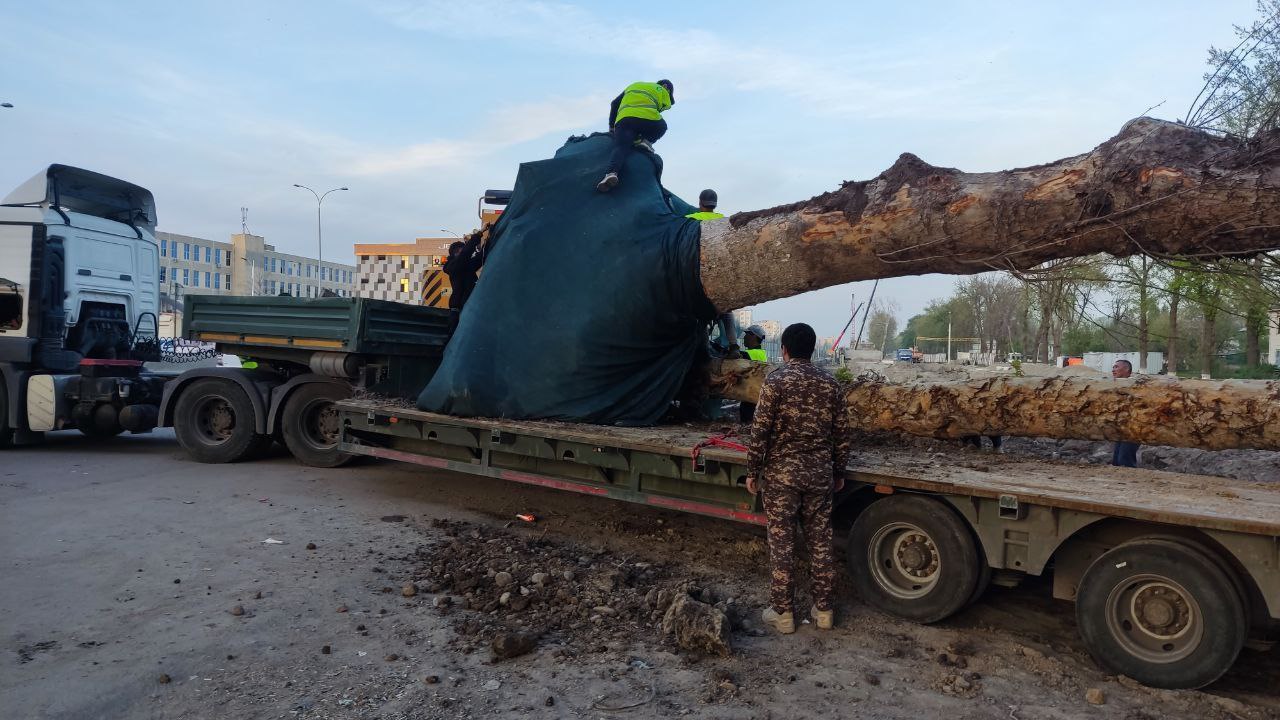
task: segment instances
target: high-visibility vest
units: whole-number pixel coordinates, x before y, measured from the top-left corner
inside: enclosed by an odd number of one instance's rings
[[[763,363],[767,363],[768,360],[766,351],[761,348],[756,348],[754,349],[747,349],[746,351],[750,360]]]
[[[712,211],[700,211],[686,215],[687,218],[703,221],[718,219],[723,219],[726,215]]]
[[[630,85],[624,90],[615,120],[631,117],[656,121],[661,119],[661,112],[671,108],[672,104],[670,95],[666,88],[656,83],[646,82],[637,82]]]

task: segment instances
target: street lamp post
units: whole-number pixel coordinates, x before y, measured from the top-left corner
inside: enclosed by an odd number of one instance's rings
[[[310,191],[317,200],[317,234],[318,246],[317,269],[317,278],[318,286],[320,290],[319,294],[323,294],[323,284],[322,277],[323,273],[321,208],[323,200],[329,194],[336,191],[346,191],[350,188],[345,187],[341,187],[328,190],[322,194],[318,193],[313,189],[307,186],[296,183],[292,186]]]

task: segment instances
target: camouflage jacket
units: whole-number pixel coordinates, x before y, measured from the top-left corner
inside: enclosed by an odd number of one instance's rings
[[[806,361],[792,360],[766,377],[756,409],[749,446],[748,472],[760,483],[781,482],[795,487],[818,489],[831,484],[834,472],[843,470],[848,465],[851,448],[846,406],[839,385],[831,375]]]

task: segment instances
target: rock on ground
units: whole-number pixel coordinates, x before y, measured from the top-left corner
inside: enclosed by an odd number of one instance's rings
[[[681,592],[673,601],[663,617],[662,630],[665,635],[673,636],[678,646],[686,650],[726,656],[731,655],[730,632],[730,622],[724,613],[712,606],[696,600],[685,592]]]

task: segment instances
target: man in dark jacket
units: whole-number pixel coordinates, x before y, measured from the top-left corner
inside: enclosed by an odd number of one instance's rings
[[[477,272],[483,264],[484,256],[483,250],[479,246],[483,233],[478,231],[470,236],[465,241],[455,241],[450,245],[448,257],[442,265],[442,269],[449,278],[451,287],[449,302],[450,315],[448,329],[450,338],[458,326],[461,311],[477,283]]]

